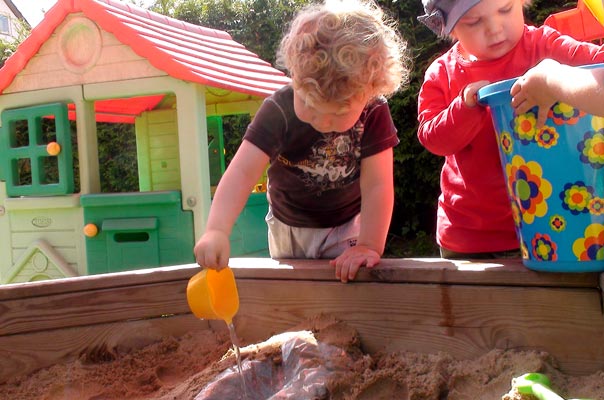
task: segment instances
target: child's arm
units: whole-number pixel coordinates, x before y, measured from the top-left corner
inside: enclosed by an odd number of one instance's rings
[[[457,153],[465,148],[476,136],[482,129],[482,122],[489,117],[486,108],[477,106],[475,96],[479,88],[486,85],[489,81],[480,81],[467,84],[453,99],[448,99],[442,83],[437,78],[433,77],[425,80],[420,90],[418,98],[418,119],[419,123],[418,134],[419,141],[427,150],[436,155],[447,156]]]
[[[213,199],[205,231],[194,247],[194,252],[197,263],[204,267],[220,269],[228,265],[230,254],[230,243],[229,238],[233,225],[241,212],[254,186],[266,167],[269,157],[257,147],[244,139],[220,181]]]
[[[393,150],[390,148],[377,154],[363,159],[361,163],[361,175],[360,180],[362,200],[360,222],[360,232],[356,246],[349,248],[334,260],[330,262],[336,268],[336,277],[343,282],[354,279],[360,267],[364,265],[368,267],[372,267],[378,264],[383,253],[392,215],[394,200],[393,175]]]
[[[587,113],[604,116],[604,68],[585,69],[561,64],[551,59],[546,59],[530,70],[516,81],[512,87],[510,92],[512,96],[512,105],[516,113],[521,114],[528,111],[535,106],[539,106],[537,123],[540,128],[544,124],[551,106],[558,101],[566,103]]]

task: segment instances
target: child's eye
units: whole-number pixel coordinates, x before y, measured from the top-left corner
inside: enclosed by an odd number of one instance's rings
[[[513,8],[514,7],[510,5],[510,6],[500,9],[499,12],[502,14],[507,14],[511,12]]]
[[[465,25],[469,27],[473,27],[478,26],[481,20],[480,19],[476,19],[474,20],[469,20],[464,22]]]

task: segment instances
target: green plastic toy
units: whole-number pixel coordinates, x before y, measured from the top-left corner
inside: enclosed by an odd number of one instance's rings
[[[540,400],[566,400],[554,392],[551,388],[551,384],[549,379],[546,375],[539,373],[527,373],[512,380],[512,384],[520,394],[530,394],[536,397]],[[588,399],[567,399],[570,400],[590,400]]]

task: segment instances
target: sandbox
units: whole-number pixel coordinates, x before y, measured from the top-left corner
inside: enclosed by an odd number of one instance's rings
[[[282,332],[312,332],[320,343],[335,344],[353,356],[340,381],[333,380],[325,398],[360,399],[400,398],[499,399],[510,389],[510,378],[528,372],[547,372],[563,396],[604,398],[604,318],[602,314],[601,274],[595,273],[566,274],[537,272],[526,269],[520,260],[497,260],[484,263],[435,259],[386,259],[375,269],[362,269],[356,281],[344,285],[336,280],[326,260],[277,260],[262,259],[232,259],[240,297],[240,310],[234,320],[245,360],[269,359],[279,364],[278,352],[262,351],[265,341]],[[192,399],[222,371],[235,366],[225,322],[197,320],[189,311],[185,294],[187,281],[199,268],[195,264],[170,267],[0,286],[0,398],[53,398]]]

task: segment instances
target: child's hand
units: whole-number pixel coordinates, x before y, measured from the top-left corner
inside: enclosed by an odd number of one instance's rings
[[[512,106],[516,114],[521,114],[525,113],[537,105],[538,108],[537,127],[540,128],[544,125],[551,106],[555,105],[556,99],[552,93],[548,83],[548,75],[554,75],[562,73],[558,71],[561,66],[558,62],[550,59],[545,59],[536,66],[531,69],[514,83],[510,91],[512,98]]]
[[[194,248],[194,253],[196,261],[200,266],[219,270],[228,266],[230,254],[230,244],[229,237],[224,232],[217,230],[207,230],[204,234],[197,242]]]
[[[355,278],[358,271],[363,265],[369,268],[373,267],[379,263],[380,259],[380,254],[374,250],[364,245],[357,245],[346,250],[339,256],[335,259],[330,261],[330,265],[335,266],[335,274],[338,279],[345,283]]]
[[[468,84],[464,89],[462,94],[464,103],[466,104],[466,106],[471,108],[477,105],[478,101],[477,100],[477,93],[479,89],[485,86],[491,82],[483,80]]]

